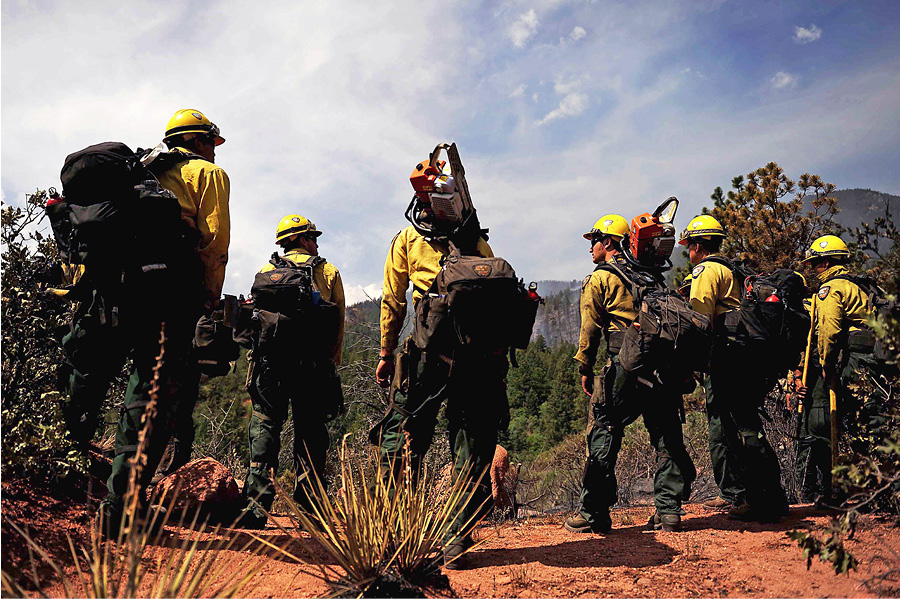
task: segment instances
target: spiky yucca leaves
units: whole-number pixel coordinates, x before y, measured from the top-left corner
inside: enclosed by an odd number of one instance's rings
[[[252,580],[267,563],[262,557],[273,545],[251,535],[251,539],[239,544],[239,535],[221,536],[219,527],[208,529],[205,521],[199,522],[199,510],[190,522],[185,521],[186,515],[183,511],[177,527],[183,531],[187,523],[191,531],[185,537],[170,539],[164,528],[177,501],[178,489],[170,496],[152,496],[149,503],[164,508],[150,510],[145,514],[140,507],[138,482],[146,460],[146,452],[155,417],[159,391],[159,372],[164,367],[165,347],[165,325],[161,330],[160,347],[148,404],[143,415],[137,453],[133,459],[122,523],[114,542],[104,540],[102,533],[105,522],[101,518],[93,523],[90,533],[90,547],[77,549],[71,537],[67,537],[75,571],[74,576],[68,575],[58,561],[41,548],[27,532],[14,524],[9,523],[23,539],[29,550],[31,570],[27,575],[39,596],[47,596],[36,564],[40,560],[53,571],[65,597],[161,597],[232,596],[243,595]],[[6,594],[25,596],[30,594],[8,572],[2,571],[2,588]],[[165,548],[153,557],[148,556],[148,547]],[[210,543],[206,535],[216,539]]]
[[[418,485],[414,484],[408,451],[403,452],[401,468],[387,468],[374,456],[369,464],[352,462],[348,455],[345,437],[340,454],[340,489],[332,501],[320,479],[311,480],[306,489],[313,505],[313,514],[308,513],[280,488],[276,491],[290,507],[294,519],[332,559],[336,566],[318,565],[318,573],[310,572],[331,585],[335,596],[351,593],[361,596],[372,594],[383,595],[390,585],[415,589],[427,586],[429,577],[438,572],[442,546],[457,539],[451,531],[456,515],[473,500],[474,487],[469,484],[468,470],[453,480],[449,489],[439,492],[430,473],[424,472]],[[304,560],[285,551],[280,551],[303,565],[319,560]]]
[[[183,514],[177,525],[191,529],[187,534],[170,539],[163,526],[168,520],[160,511],[149,517],[147,526],[131,529],[115,542],[103,540],[97,523],[92,527],[89,547],[77,548],[71,537],[67,537],[75,574],[67,574],[61,563],[41,548],[27,532],[14,524],[9,523],[27,544],[31,558],[31,571],[25,576],[36,590],[28,592],[7,572],[3,572],[2,581],[4,593],[19,596],[51,596],[38,573],[38,563],[43,562],[56,575],[51,587],[61,590],[64,597],[195,597],[200,596],[231,597],[245,595],[249,585],[266,563],[267,544],[253,537],[240,543],[238,535],[221,536],[219,527],[209,528],[195,516],[187,522]],[[162,505],[172,507],[178,502],[176,495],[160,499]],[[148,548],[162,548],[153,556],[148,555]]]

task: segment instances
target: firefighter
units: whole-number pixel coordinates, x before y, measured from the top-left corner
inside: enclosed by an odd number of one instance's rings
[[[314,512],[309,492],[311,483],[318,481],[325,485],[324,474],[326,455],[330,442],[326,421],[337,415],[344,403],[336,367],[340,365],[343,341],[345,304],[342,280],[336,267],[318,256],[318,239],[322,234],[311,221],[298,213],[281,218],[276,230],[276,244],[284,250],[283,259],[289,263],[274,260],[261,267],[260,274],[274,272],[276,268],[307,265],[312,268],[312,288],[319,293],[318,301],[336,305],[335,327],[326,337],[310,338],[311,327],[304,324],[289,330],[289,335],[273,347],[263,347],[263,342],[257,337],[251,355],[249,389],[253,407],[249,428],[250,450],[250,467],[242,491],[248,504],[239,520],[240,527],[264,529],[275,495],[269,472],[277,472],[282,428],[287,418],[289,405],[293,415],[294,440],[293,453],[296,480],[293,495],[294,501],[311,516]],[[291,317],[291,306],[284,306],[281,313]],[[281,319],[276,326],[284,327]]]
[[[186,109],[177,111],[167,124],[164,141],[175,157],[174,164],[164,164],[161,171],[155,173],[161,185],[177,196],[182,209],[182,217],[201,233],[198,251],[203,266],[204,294],[204,313],[209,314],[218,307],[223,286],[230,242],[230,215],[229,208],[230,182],[224,170],[214,164],[216,147],[225,142],[218,129],[206,116],[195,110]],[[201,375],[199,369],[191,363],[190,386],[179,406],[174,433],[174,448],[171,461],[161,474],[173,472],[190,460],[195,432],[193,412],[197,400]],[[178,160],[178,154],[184,155],[185,159]]]
[[[152,477],[173,431],[177,431],[181,441],[180,461],[188,461],[193,437],[193,424],[190,417],[198,392],[199,372],[191,360],[191,347],[195,326],[201,315],[211,313],[217,306],[224,280],[230,235],[229,200],[229,179],[222,168],[214,164],[216,148],[225,141],[216,125],[196,109],[178,110],[166,125],[164,141],[176,159],[171,167],[161,172],[151,167],[163,187],[178,196],[183,220],[195,230],[197,239],[195,265],[180,265],[184,272],[180,297],[171,297],[171,305],[166,307],[164,354],[159,376],[162,380],[157,407],[158,411],[148,443],[145,465],[136,490],[141,493]],[[107,485],[109,493],[101,505],[100,515],[105,521],[104,532],[113,534],[121,520],[124,496],[128,488],[132,457],[136,454],[142,415],[149,399],[157,357],[160,353],[160,323],[150,318],[141,321],[129,335],[128,345],[131,351],[133,366],[117,431],[115,456]]]
[[[421,351],[409,337],[395,357],[407,311],[406,292],[411,284],[414,307],[427,292],[441,268],[442,260],[449,255],[451,241],[465,254],[492,258],[493,254],[473,208],[463,209],[461,219],[444,221],[431,207],[431,203],[417,194],[406,213],[411,225],[399,232],[392,240],[385,264],[380,322],[381,340],[380,356],[375,375],[379,386],[392,387],[392,403],[384,418],[370,431],[370,441],[378,446],[384,468],[388,470],[401,466],[404,446],[408,446],[414,477],[419,474],[422,459],[432,442],[440,406],[446,401],[450,448],[454,461],[455,476],[467,475],[472,498],[455,516],[451,528],[451,536],[445,540],[444,563],[449,570],[465,567],[464,553],[473,545],[471,529],[490,508],[491,490],[489,477],[485,474],[492,461],[499,431],[507,427],[509,416],[505,378],[509,364],[505,353],[465,348],[447,340],[434,350]],[[463,185],[457,180],[456,195]]]
[[[671,531],[680,529],[683,499],[688,497],[696,472],[684,446],[677,401],[665,393],[640,383],[637,376],[621,367],[618,356],[625,330],[637,316],[632,294],[622,277],[628,272],[626,264],[620,257],[622,240],[629,231],[628,223],[620,215],[610,214],[601,217],[584,237],[589,241],[592,260],[599,267],[583,280],[581,300],[581,329],[578,352],[573,358],[579,362],[583,391],[592,397],[592,421],[587,433],[587,462],[584,473],[579,512],[563,524],[568,531],[579,533],[608,533],[612,527],[609,508],[618,501],[615,466],[625,427],[642,415],[657,454],[657,472],[653,482],[657,512],[649,522],[653,528]],[[593,370],[602,340],[606,342],[607,363],[595,389]],[[613,263],[621,275],[600,267],[604,263]]]
[[[704,505],[714,509],[728,509],[731,516],[746,520],[774,521],[787,513],[787,500],[780,482],[780,467],[776,456],[764,434],[759,409],[767,393],[765,377],[757,376],[751,362],[765,357],[744,355],[729,330],[731,319],[737,316],[740,303],[740,282],[736,280],[729,262],[718,254],[726,234],[721,224],[711,216],[701,215],[694,218],[683,232],[679,243],[686,246],[693,266],[690,300],[693,309],[709,317],[713,324],[715,339],[708,376],[705,381],[706,397],[710,434],[710,450],[716,482],[720,490],[720,497]]]
[[[819,506],[828,505],[832,499],[831,392],[835,393],[839,412],[849,424],[857,422],[859,418],[846,418],[851,410],[847,386],[855,372],[861,368],[877,371],[878,365],[872,354],[874,339],[867,323],[874,310],[870,297],[850,275],[847,265],[851,256],[847,246],[838,236],[826,235],[814,240],[802,263],[808,263],[816,273],[819,283],[818,292],[812,297],[813,331],[814,339],[805,388],[800,387],[800,396],[804,397],[798,444],[797,467],[803,501],[816,501]]]

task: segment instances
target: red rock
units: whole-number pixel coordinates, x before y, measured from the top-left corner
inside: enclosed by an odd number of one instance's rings
[[[199,509],[203,512],[219,516],[225,519],[234,512],[241,496],[236,480],[229,469],[211,457],[191,461],[157,483],[154,493],[157,499],[166,497],[160,502],[173,511]]]
[[[518,484],[519,464],[511,468],[507,450],[501,446],[497,444],[490,470],[494,506],[501,509],[508,508],[515,510],[517,508],[515,497]]]

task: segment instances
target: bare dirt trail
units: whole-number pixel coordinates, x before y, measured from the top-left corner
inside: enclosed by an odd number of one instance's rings
[[[545,517],[494,526],[482,526],[475,535],[482,543],[472,552],[468,570],[444,571],[450,581],[451,591],[431,591],[438,596],[479,597],[862,597],[897,596],[900,591],[896,574],[892,583],[878,585],[876,579],[892,567],[900,569],[900,529],[865,517],[855,538],[847,546],[861,560],[859,571],[839,576],[815,558],[809,572],[796,544],[787,538],[786,531],[825,523],[826,516],[807,507],[794,507],[789,517],[779,524],[744,524],[690,504],[683,532],[667,533],[645,530],[651,508],[626,508],[613,512],[614,530],[610,535],[572,534],[562,528],[562,518]],[[251,593],[253,597],[327,595],[327,586],[285,559],[267,564]],[[279,532],[269,529],[268,534],[280,536]]]
[[[861,559],[860,571],[836,577],[831,569],[815,559],[809,572],[796,544],[786,537],[786,531],[825,522],[826,517],[806,507],[793,508],[789,517],[779,524],[743,524],[690,505],[682,533],[650,532],[644,527],[651,512],[650,508],[631,508],[613,512],[614,530],[610,535],[575,535],[563,529],[560,521],[506,526],[496,530],[472,556],[473,569],[448,573],[452,587],[459,596],[531,597],[537,596],[570,597],[606,596],[665,597],[751,596],[756,597],[824,597],[875,596],[879,592],[896,595],[900,587],[870,589],[863,583],[887,570],[883,557],[892,560],[896,569],[900,546],[900,529],[866,520],[854,540],[847,545]]]
[[[860,597],[900,596],[900,528],[864,516],[856,536],[847,546],[860,560],[859,571],[837,577],[829,567],[815,559],[809,572],[796,544],[787,538],[786,531],[825,523],[826,516],[807,507],[793,507],[790,516],[778,524],[744,524],[689,504],[684,531],[677,533],[651,532],[644,528],[652,509],[645,507],[618,509],[613,512],[614,531],[609,535],[571,534],[562,528],[562,517],[542,517],[498,525],[484,525],[475,533],[480,545],[471,553],[469,569],[445,572],[452,588],[429,593],[438,596],[481,597]],[[53,554],[65,558],[65,535],[84,540],[90,515],[86,507],[47,500],[22,488],[12,489],[4,480],[3,517],[28,526]],[[264,559],[262,571],[245,593],[254,597],[305,597],[329,595],[329,587],[313,574],[317,566],[301,567],[284,555],[273,558],[250,558],[257,565]],[[299,556],[310,556],[319,564],[328,564],[328,558],[313,545],[305,532],[298,541],[272,525],[262,535]],[[5,525],[3,529],[3,568],[24,566],[20,545]],[[248,566],[242,555],[230,551],[225,558],[242,568]],[[161,557],[168,549],[150,546],[147,557]],[[877,578],[893,568],[893,579],[878,584]],[[225,534],[249,539],[248,531],[232,531]],[[60,596],[61,589],[50,583],[49,596]],[[182,537],[189,532],[169,527],[172,536]],[[277,518],[283,526],[290,526],[288,517]]]

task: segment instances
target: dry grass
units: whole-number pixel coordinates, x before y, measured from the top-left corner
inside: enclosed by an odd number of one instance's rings
[[[18,576],[2,571],[2,587],[5,595],[28,596],[50,596],[38,569],[52,571],[64,597],[179,597],[216,596],[233,597],[245,594],[251,581],[264,566],[266,560],[254,559],[268,548],[255,537],[241,544],[236,543],[239,536],[223,537],[218,527],[211,530],[195,516],[188,524],[183,513],[178,523],[180,529],[189,524],[191,532],[182,538],[170,538],[164,528],[169,519],[170,509],[151,509],[145,513],[139,506],[139,490],[137,483],[146,464],[146,453],[155,417],[159,391],[159,372],[165,365],[165,328],[163,324],[160,346],[149,402],[143,416],[137,452],[132,461],[123,519],[115,540],[105,540],[101,532],[105,524],[101,519],[94,522],[90,530],[88,545],[79,547],[68,535],[68,548],[74,564],[74,573],[66,572],[58,560],[35,542],[26,530],[9,523],[25,543],[29,552],[30,571]],[[150,504],[172,507],[177,503],[177,491],[172,496],[152,497]],[[23,579],[36,590],[30,593],[19,581]],[[210,533],[216,540],[209,542]]]

